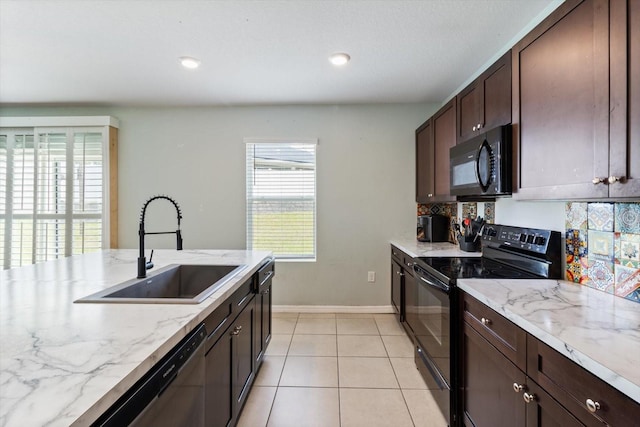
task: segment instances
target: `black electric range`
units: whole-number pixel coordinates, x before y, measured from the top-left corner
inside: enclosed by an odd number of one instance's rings
[[[415,307],[407,307],[406,320],[415,337],[415,354],[416,364],[447,421],[450,426],[460,426],[458,411],[458,392],[460,383],[458,338],[461,332],[456,283],[458,279],[476,278],[487,279],[516,279],[561,278],[561,234],[555,231],[500,225],[486,225],[482,234],[482,256],[450,257],[414,257],[414,273],[416,285]]]

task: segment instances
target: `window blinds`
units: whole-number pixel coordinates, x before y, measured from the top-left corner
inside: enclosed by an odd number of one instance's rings
[[[278,259],[315,259],[316,253],[316,152],[317,140],[274,141],[246,139],[246,184],[247,206],[247,248],[253,250],[270,250]]]
[[[105,137],[102,130],[63,128],[59,129],[0,130],[0,259],[5,269],[97,250],[102,247],[103,184],[103,149]]]

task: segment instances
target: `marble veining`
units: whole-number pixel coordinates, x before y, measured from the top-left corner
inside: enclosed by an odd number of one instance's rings
[[[481,256],[481,252],[468,252],[460,250],[458,245],[447,242],[419,242],[414,235],[413,237],[402,237],[390,240],[390,243],[412,257],[432,256],[447,257],[470,257]]]
[[[638,367],[638,356],[640,352],[640,311],[637,304],[572,282],[540,279],[525,280],[493,279],[460,279],[457,283],[460,288],[589,371],[636,401],[640,403],[640,371]]]
[[[3,271],[0,275],[0,397],[0,426],[53,426],[88,425],[107,409],[163,356],[254,273],[270,254],[269,252],[234,250],[192,250],[186,251],[156,250],[154,256],[156,269],[174,263],[205,264],[247,264],[247,268],[201,303],[193,305],[159,304],[73,304],[74,300],[136,277],[137,250],[111,250]]]

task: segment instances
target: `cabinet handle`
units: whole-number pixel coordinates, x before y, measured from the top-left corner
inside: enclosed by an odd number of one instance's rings
[[[491,320],[487,318],[482,317],[481,319],[481,323],[486,326],[489,326],[491,324]]]
[[[476,126],[473,126],[472,130],[475,131],[476,131]]]
[[[231,335],[237,335],[241,332],[242,328],[242,326],[236,326],[232,332],[231,331]]]
[[[602,407],[601,406],[598,401],[594,401],[591,399],[587,399],[586,402],[586,406],[589,412],[594,413],[600,409]]]
[[[482,124],[480,122],[477,126],[477,130],[480,130],[482,128]]]
[[[405,276],[404,275],[404,273],[398,271],[397,274],[401,277]]]
[[[413,263],[408,262],[406,263],[407,267],[412,267]]]
[[[522,392],[524,390],[524,386],[520,384],[514,382],[513,385],[513,390],[517,393]]]
[[[537,399],[536,395],[533,393],[524,392],[523,397],[523,398],[526,403],[530,403],[536,401]]]
[[[593,184],[596,185],[602,183],[606,183],[607,179],[608,178],[595,177],[592,181]]]
[[[270,292],[270,290],[268,289],[264,291],[264,294],[269,294]]]
[[[623,177],[610,176],[607,180],[609,184],[613,184],[617,182],[623,182],[621,181],[625,178]]]
[[[428,197],[433,197],[433,195],[434,194],[430,193],[429,192]]]

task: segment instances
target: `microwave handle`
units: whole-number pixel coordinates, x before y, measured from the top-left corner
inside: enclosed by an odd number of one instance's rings
[[[477,181],[481,188],[483,193],[486,193],[490,185],[491,178],[489,175],[489,182],[483,182],[481,177],[480,170],[480,160],[482,151],[485,149],[489,152],[489,160],[491,163],[491,148],[486,139],[484,139],[477,152],[475,158],[476,165],[475,169]]]

